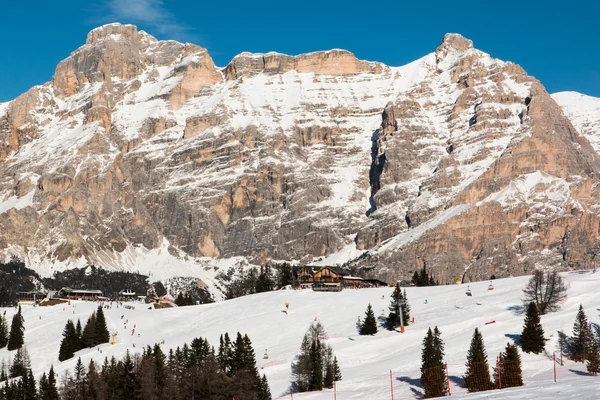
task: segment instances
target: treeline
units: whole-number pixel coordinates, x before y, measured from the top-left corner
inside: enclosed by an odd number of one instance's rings
[[[13,380],[0,390],[0,400],[118,400],[122,399],[137,400],[180,400],[195,399],[218,400],[245,399],[252,400],[271,400],[270,390],[265,376],[260,377],[256,365],[255,357],[250,340],[238,333],[236,341],[230,344],[228,356],[216,355],[214,349],[206,339],[198,338],[166,355],[158,344],[153,347],[148,346],[141,354],[131,355],[128,351],[122,360],[117,361],[114,357],[105,360],[101,367],[92,362],[86,367],[79,358],[73,371],[66,374],[60,385],[56,381],[53,369],[41,377],[39,387],[36,383],[31,370],[27,369],[20,380]]]
[[[63,338],[60,345],[58,360],[63,361],[73,357],[74,353],[84,348],[90,348],[105,343],[109,343],[110,337],[102,307],[98,305],[98,309],[89,317],[83,330],[79,319],[76,325],[70,320],[68,320],[63,332]]]
[[[145,294],[149,287],[148,276],[132,272],[112,271],[108,271],[91,265],[83,268],[77,268],[55,272],[52,278],[47,278],[43,280],[45,286],[57,290],[66,287],[85,289],[92,289],[101,290],[105,296],[116,296],[118,292],[124,289],[130,289],[139,294]]]
[[[251,294],[277,290],[293,283],[293,269],[291,265],[286,263],[277,265],[272,265],[268,263],[260,268],[253,267],[249,268],[240,267],[237,269],[231,269],[225,273],[218,273],[217,278],[224,286],[227,299],[235,298]]]
[[[439,286],[440,282],[434,279],[433,275],[428,274],[425,264],[422,269],[414,272],[411,282],[416,286],[420,287],[425,286]]]
[[[13,256],[8,263],[0,263],[0,306],[5,307],[14,305],[17,301],[17,294],[20,292],[28,292],[38,290],[42,281],[39,275],[34,271],[26,267],[25,262]]]
[[[336,357],[334,356],[332,348],[325,341],[325,329],[319,321],[311,325],[303,338],[300,349],[300,353],[296,362],[292,364],[292,391],[297,392],[315,391],[333,387],[334,382],[341,381],[342,377]]]

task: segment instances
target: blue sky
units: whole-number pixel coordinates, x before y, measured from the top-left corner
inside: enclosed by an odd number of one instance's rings
[[[515,62],[523,66],[527,72],[541,80],[549,92],[572,90],[600,97],[600,1],[481,0],[449,1],[428,0],[362,1],[350,0],[335,2],[325,0],[281,1],[206,1],[116,0],[74,1],[24,0],[3,4],[0,16],[0,102],[12,99],[34,85],[51,80],[56,64],[84,43],[88,31],[99,25],[110,22],[133,23],[160,39],[173,39],[192,42],[207,48],[217,65],[225,66],[233,56],[243,51],[260,52],[275,51],[292,54],[335,48],[349,49],[362,59],[380,61],[393,66],[403,65],[435,50],[445,32],[456,32],[472,39],[476,47],[498,58]]]

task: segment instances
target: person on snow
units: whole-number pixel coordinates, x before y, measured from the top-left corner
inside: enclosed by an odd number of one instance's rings
[[[285,302],[286,312],[289,308],[289,303],[287,302]]]

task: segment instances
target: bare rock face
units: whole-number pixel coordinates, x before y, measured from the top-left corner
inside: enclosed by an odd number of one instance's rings
[[[311,73],[336,76],[342,76],[355,75],[361,73],[382,73],[384,66],[379,63],[373,63],[359,60],[350,52],[343,50],[333,50],[324,52],[317,52],[295,56],[290,56],[276,53],[260,54],[243,53],[236,57],[232,61],[225,69],[224,73],[227,80],[234,80],[246,76],[253,76],[261,73],[272,74],[281,74],[293,70],[302,73]]]
[[[391,281],[410,277],[415,269],[425,265],[443,282],[522,274],[541,266],[580,268],[598,241],[599,156],[584,136],[538,82],[517,65],[491,58],[460,35],[447,34],[436,51],[402,68],[358,60],[349,51],[337,50],[290,56],[275,53],[238,55],[223,71],[216,68],[207,51],[196,45],[158,40],[130,25],[111,24],[91,31],[85,44],[58,65],[53,80],[0,107],[0,251],[5,256],[17,254],[45,271],[85,263],[114,268],[137,268],[151,259],[208,266],[212,259],[262,261],[272,259],[374,266],[373,274]]]

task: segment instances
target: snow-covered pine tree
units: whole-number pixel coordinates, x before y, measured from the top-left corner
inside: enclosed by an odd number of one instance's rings
[[[587,358],[594,341],[594,335],[591,327],[590,326],[582,305],[580,305],[573,328],[573,334],[571,338],[572,348],[571,347],[572,355],[572,359],[577,362],[584,362]]]
[[[482,336],[478,329],[476,327],[475,329],[467,356],[466,371],[464,378],[468,391],[473,392],[488,390],[493,387],[490,376],[486,352]]]
[[[365,313],[365,317],[362,325],[360,331],[360,335],[373,335],[377,333],[377,323],[371,304],[369,304]]]
[[[520,337],[520,342],[523,352],[538,354],[543,351],[545,346],[544,333],[540,320],[540,316],[538,312],[536,304],[530,301],[524,321],[524,325],[522,333]]]

